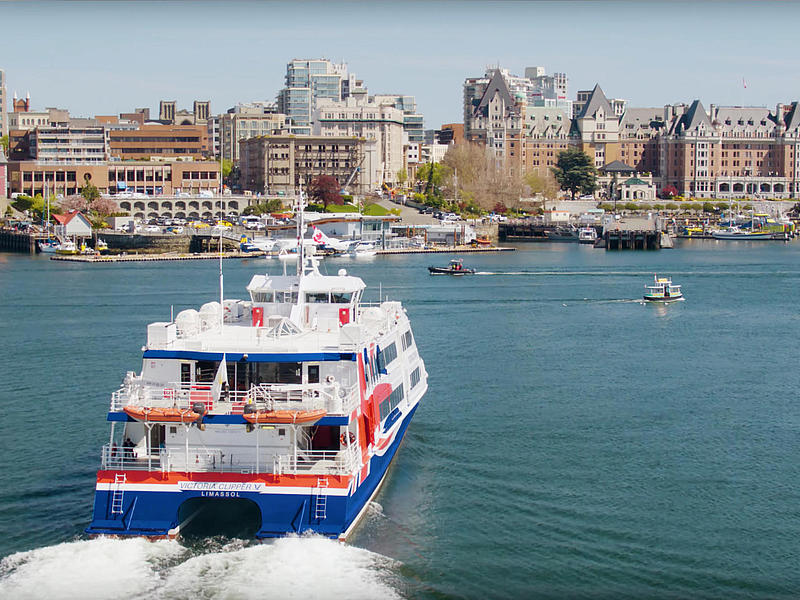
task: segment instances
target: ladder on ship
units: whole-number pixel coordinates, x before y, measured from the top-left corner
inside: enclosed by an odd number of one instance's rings
[[[325,520],[327,513],[327,491],[329,483],[327,478],[322,477],[318,479],[316,490],[315,518],[319,520]]]
[[[124,490],[122,486],[126,481],[126,474],[115,474],[115,478],[114,487],[112,495],[111,510],[111,514],[123,514],[123,502]]]

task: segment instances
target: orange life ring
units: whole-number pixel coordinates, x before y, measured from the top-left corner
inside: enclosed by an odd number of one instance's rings
[[[355,435],[350,431],[340,434],[340,441],[343,446],[348,446],[354,444],[356,440]]]

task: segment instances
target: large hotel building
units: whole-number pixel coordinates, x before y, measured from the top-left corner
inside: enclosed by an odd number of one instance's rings
[[[800,107],[797,102],[779,104],[773,109],[762,107],[727,107],[711,105],[707,111],[700,101],[655,108],[630,108],[622,101],[608,99],[598,84],[592,91],[580,92],[573,117],[566,107],[533,105],[526,94],[512,91],[518,81],[501,69],[488,71],[478,86],[475,79],[466,79],[464,89],[465,139],[487,145],[488,150],[511,171],[546,173],[556,162],[559,151],[576,146],[591,156],[599,169],[617,160],[652,178],[659,188],[672,184],[685,197],[710,198],[732,198],[752,196],[768,199],[800,197]]]

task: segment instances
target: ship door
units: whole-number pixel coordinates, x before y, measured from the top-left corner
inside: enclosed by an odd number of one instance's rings
[[[190,385],[192,382],[192,362],[180,362],[180,384]]]
[[[312,384],[316,384],[320,382],[320,364],[307,364],[307,379],[306,383]]]

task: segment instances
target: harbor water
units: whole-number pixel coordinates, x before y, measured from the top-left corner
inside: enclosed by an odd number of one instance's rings
[[[429,390],[414,418],[382,490],[349,545],[304,535],[262,544],[220,537],[193,542],[87,539],[95,475],[108,427],[105,417],[110,397],[128,370],[140,371],[146,324],[220,297],[216,261],[84,265],[0,253],[0,330],[3,336],[3,384],[0,390],[0,598],[742,598],[797,598],[800,594],[800,401],[800,307],[800,243],[678,241],[674,250],[609,252],[575,244],[521,244],[516,252],[464,255],[464,264],[479,273],[465,277],[428,276],[427,265],[448,263],[449,255],[378,256],[368,259],[328,259],[320,267],[332,273],[341,268],[366,280],[369,301],[381,295],[404,302],[429,374]],[[251,274],[283,268],[276,260],[224,261],[225,297],[243,297]],[[643,305],[639,299],[655,273],[683,286],[686,301],[667,305]]]

